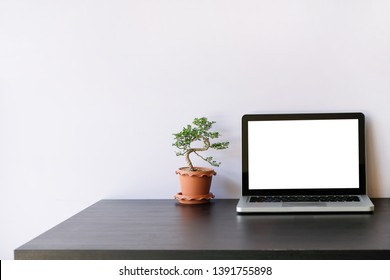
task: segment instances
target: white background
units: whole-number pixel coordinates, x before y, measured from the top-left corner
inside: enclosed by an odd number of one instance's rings
[[[65,261],[20,261],[3,261],[1,272],[2,280],[18,280],[22,279],[39,280],[50,280],[54,277],[59,280],[78,279],[114,280],[129,279],[147,279],[151,280],[168,279],[199,279],[232,279],[236,280],[257,279],[281,280],[290,279],[311,280],[315,274],[317,280],[323,280],[333,279],[335,275],[344,279],[351,277],[359,279],[384,279],[390,261],[385,260],[272,260],[161,260],[157,262],[153,260],[141,260],[122,261],[118,260],[94,261],[75,261],[71,260]],[[118,275],[126,267],[129,271],[143,271],[150,270],[141,276],[131,275]],[[170,272],[182,273],[174,276],[164,275],[155,275],[154,269]],[[266,273],[257,275],[263,266]],[[182,275],[186,273],[193,272],[194,275]],[[203,274],[198,272],[202,270]]]
[[[230,149],[212,154],[222,163],[213,182],[213,193],[219,198],[239,197],[241,184],[240,117],[246,113],[361,111],[367,115],[368,128],[369,193],[375,197],[390,197],[390,125],[390,2],[386,0],[192,0],[56,0],[0,0],[0,259],[12,259],[14,249],[98,200],[105,198],[172,198],[179,190],[178,178],[173,171],[184,164],[184,159],[176,157],[172,145],[172,136],[195,117],[204,116],[216,121],[223,140],[231,141]]]

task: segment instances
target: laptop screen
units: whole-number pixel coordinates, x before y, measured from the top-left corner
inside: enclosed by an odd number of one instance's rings
[[[299,114],[277,115],[247,115],[243,117],[243,191],[249,194],[319,194],[340,193],[354,191],[365,190],[365,184],[364,145],[364,116],[359,113],[334,113],[332,114]]]

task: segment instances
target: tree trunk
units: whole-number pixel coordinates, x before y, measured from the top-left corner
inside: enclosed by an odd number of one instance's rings
[[[208,138],[203,138],[204,146],[201,148],[192,148],[188,150],[185,154],[185,158],[187,163],[190,170],[190,171],[194,171],[196,170],[193,165],[189,157],[191,153],[200,151],[204,151],[208,150],[210,146],[210,142]]]

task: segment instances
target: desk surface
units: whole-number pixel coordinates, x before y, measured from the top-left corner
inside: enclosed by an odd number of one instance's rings
[[[220,200],[216,199],[209,204],[201,205],[181,205],[172,200],[102,200],[84,210],[15,250],[15,259],[390,259],[390,199],[373,199],[376,211],[372,214],[337,214],[241,215],[237,215],[235,211],[237,200],[225,199]]]

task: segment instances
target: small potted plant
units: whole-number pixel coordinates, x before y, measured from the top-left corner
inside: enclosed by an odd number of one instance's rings
[[[195,155],[207,162],[212,166],[218,167],[221,163],[216,161],[210,156],[205,157],[199,154],[202,152],[212,149],[220,150],[228,148],[230,142],[213,142],[213,140],[219,138],[220,134],[217,132],[211,132],[210,130],[215,122],[204,117],[200,118],[195,118],[191,125],[188,125],[179,132],[174,134],[174,142],[172,145],[179,149],[176,153],[177,156],[184,156],[188,166],[179,168],[175,173],[180,175],[181,193],[178,193],[175,197],[180,203],[187,204],[200,204],[208,202],[214,195],[210,191],[212,176],[217,174],[212,168],[200,167],[195,167],[190,159],[190,155]],[[192,146],[198,142],[202,143],[198,146]]]

